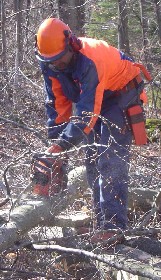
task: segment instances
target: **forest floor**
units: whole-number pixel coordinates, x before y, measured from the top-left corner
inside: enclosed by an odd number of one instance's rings
[[[4,200],[6,194],[6,190],[4,182],[4,174],[6,174],[7,181],[13,200],[23,191],[24,187],[28,185],[30,180],[30,166],[33,153],[43,151],[45,148],[45,142],[46,132],[41,123],[41,117],[38,123],[31,128],[35,131],[30,131],[26,128],[25,124],[18,121],[18,125],[8,122],[6,117],[6,121],[1,119],[0,128],[1,132],[0,136],[1,146],[0,157],[1,155],[1,162],[0,197],[1,197],[0,201]],[[84,265],[84,263],[78,263],[70,270],[68,265],[67,265],[65,256],[60,258],[60,255],[52,252],[40,252],[28,250],[27,248],[22,248],[21,250],[4,252],[0,258],[0,279],[8,280],[11,279],[27,279],[38,280],[49,279],[77,279],[75,280],[83,279],[85,280],[100,279],[99,273],[93,265]],[[160,139],[157,142],[148,144],[142,147],[132,146],[131,153],[131,159],[129,168],[130,180],[129,188],[135,187],[155,190],[159,191],[161,188],[161,154]],[[61,228],[38,227],[31,231],[29,235],[34,235],[47,237],[51,235],[60,236],[63,234]],[[8,215],[11,205],[8,203],[2,207],[1,206],[0,216],[4,217],[4,213]],[[84,164],[79,157],[75,155],[73,158],[73,168],[80,165]],[[82,204],[75,203],[76,211],[82,211]],[[160,228],[160,215],[160,213],[155,221]],[[43,138],[36,134],[35,130],[40,130]],[[143,213],[135,214],[135,219],[138,219]],[[91,202],[87,201],[87,209],[89,210]],[[41,109],[37,114],[41,115]],[[15,123],[17,120],[12,118]],[[132,219],[131,224],[135,222]],[[76,156],[77,161],[74,158]]]

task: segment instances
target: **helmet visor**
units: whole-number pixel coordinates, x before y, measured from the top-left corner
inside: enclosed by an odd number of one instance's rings
[[[51,57],[47,57],[40,54],[36,48],[35,53],[35,55],[38,60],[38,61],[42,62],[49,63],[53,62],[59,59],[65,55],[68,51],[69,50],[69,46],[66,46],[66,47],[63,51],[56,55]]]

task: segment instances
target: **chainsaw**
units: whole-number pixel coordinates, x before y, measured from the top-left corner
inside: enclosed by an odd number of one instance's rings
[[[32,187],[33,185],[33,193],[38,195],[45,196],[53,196],[57,194],[59,194],[66,189],[67,183],[66,164],[64,160],[60,159],[60,157],[56,156],[49,155],[43,154],[35,154],[32,159],[31,168],[31,176],[30,176]]]

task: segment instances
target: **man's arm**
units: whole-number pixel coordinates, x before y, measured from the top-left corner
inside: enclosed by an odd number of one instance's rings
[[[90,61],[90,63],[82,63],[84,68],[80,70],[81,76],[79,77],[80,91],[80,100],[76,104],[76,112],[75,117],[72,118],[66,127],[62,132],[56,142],[65,150],[67,150],[80,143],[83,139],[83,138],[87,136],[93,128],[98,117],[100,113],[103,95],[104,89],[104,85],[103,80],[99,82],[97,71],[95,64]]]
[[[47,122],[48,134],[48,138],[51,139],[57,139],[59,135],[63,130],[66,126],[69,121],[69,117],[71,116],[72,112],[72,102],[70,101],[64,96],[60,82],[55,78],[49,76],[50,72],[48,74],[48,71],[43,71],[44,80],[45,84],[45,88],[46,98],[45,103],[47,116],[48,118]]]

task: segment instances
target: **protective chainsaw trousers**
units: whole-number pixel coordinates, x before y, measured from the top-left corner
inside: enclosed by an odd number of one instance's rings
[[[100,117],[95,126],[95,131],[89,135],[87,140],[84,142],[90,144],[86,149],[86,165],[88,182],[93,192],[93,200],[95,217],[97,222],[97,228],[108,229],[118,228],[125,229],[127,225],[128,177],[130,146],[132,142],[132,131],[127,126],[125,119],[125,115],[123,111],[129,106],[129,102],[131,99],[131,104],[140,104],[139,96],[141,91],[139,88],[130,90],[128,97],[126,93],[118,97],[111,97],[109,98],[106,106],[104,106]],[[131,96],[129,100],[129,95]]]

